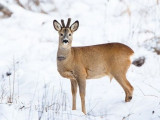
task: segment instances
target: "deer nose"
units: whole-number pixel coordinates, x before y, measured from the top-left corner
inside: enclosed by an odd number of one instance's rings
[[[63,40],[63,43],[68,43],[68,40]]]

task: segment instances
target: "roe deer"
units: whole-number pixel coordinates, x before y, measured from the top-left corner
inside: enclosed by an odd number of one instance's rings
[[[127,79],[126,77],[126,73],[131,63],[130,58],[130,57],[134,52],[132,49],[125,45],[120,43],[112,43],[95,45],[91,46],[79,47],[72,47],[73,32],[77,30],[79,26],[79,22],[77,21],[76,21],[70,26],[71,19],[69,18],[66,26],[65,27],[64,20],[61,20],[62,25],[54,19],[53,24],[54,28],[58,31],[59,35],[59,43],[57,55],[57,65],[58,71],[62,77],[69,78],[71,83],[72,99],[72,109],[75,110],[76,108],[76,101],[77,85],[78,83],[81,100],[82,109],[82,113],[86,114],[85,103],[86,81],[86,79],[91,79],[98,78],[102,77],[106,75],[109,75],[111,80],[114,77],[124,90],[126,95],[125,100],[127,102],[129,102],[132,98],[133,89],[134,89]]]

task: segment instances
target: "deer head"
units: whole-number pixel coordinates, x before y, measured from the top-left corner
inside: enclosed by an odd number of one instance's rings
[[[56,31],[58,31],[59,35],[59,47],[62,48],[70,48],[72,43],[73,36],[73,32],[74,32],[78,29],[79,25],[79,23],[80,22],[76,21],[70,26],[71,18],[68,18],[68,21],[66,27],[64,21],[65,20],[61,20],[61,24],[56,20],[53,21],[53,25]]]

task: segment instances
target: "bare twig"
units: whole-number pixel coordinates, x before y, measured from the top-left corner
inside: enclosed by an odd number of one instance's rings
[[[21,3],[19,0],[16,0],[17,4],[23,8],[25,8]]]
[[[129,118],[133,113],[132,114],[128,114],[128,115],[122,118],[122,120],[126,120],[126,118]]]
[[[146,95],[137,85],[138,88],[144,96],[147,96],[154,97],[158,98],[158,96],[152,95]]]
[[[40,5],[40,1],[38,0],[34,0],[34,2],[38,7]]]
[[[10,17],[12,14],[12,12],[5,6],[1,4],[0,5],[0,13],[1,11],[4,15],[5,18],[5,16]]]
[[[155,88],[149,84],[144,82],[143,83],[155,90],[160,93],[160,91],[156,88]]]

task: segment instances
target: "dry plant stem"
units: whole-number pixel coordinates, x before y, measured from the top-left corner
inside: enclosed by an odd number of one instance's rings
[[[12,97],[12,101],[13,103],[14,95],[14,91],[15,79],[15,60],[13,56],[13,88]]]
[[[0,97],[1,101],[2,104],[3,100],[7,94],[6,92],[5,85],[3,83],[1,86],[1,99]]]
[[[7,102],[11,103],[12,102],[11,95],[11,86],[10,75],[9,77],[9,84],[10,92],[9,101]]]
[[[37,82],[33,96],[33,98],[32,98],[30,107],[29,111],[28,120],[31,120],[31,114],[33,102],[35,98],[36,92],[37,92],[38,80]]]

